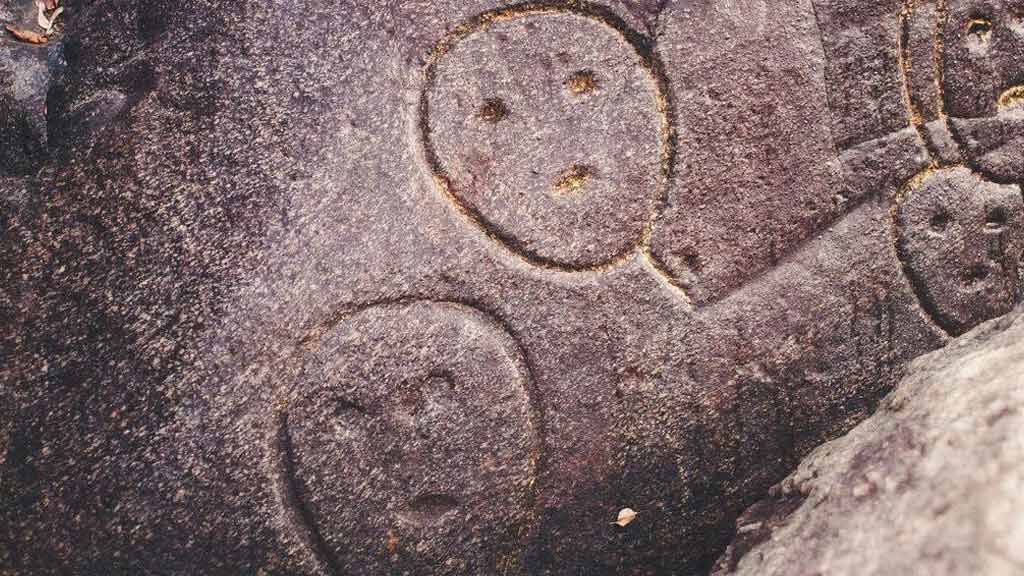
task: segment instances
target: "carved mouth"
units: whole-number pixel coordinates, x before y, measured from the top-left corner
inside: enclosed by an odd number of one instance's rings
[[[417,526],[426,526],[436,524],[442,521],[444,515],[458,507],[459,503],[457,499],[448,494],[425,494],[413,498],[405,508],[398,513],[399,518],[404,521]]]
[[[1019,85],[1010,88],[1001,94],[998,100],[999,109],[1004,109],[1018,107],[1024,104],[1024,85]]]

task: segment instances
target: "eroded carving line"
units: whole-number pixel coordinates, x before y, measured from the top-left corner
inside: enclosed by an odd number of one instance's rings
[[[668,289],[682,299],[691,311],[695,309],[693,302],[685,288],[677,281],[673,277],[669,272],[666,267],[653,253],[648,245],[645,245],[641,251],[641,256],[642,262],[649,268],[656,278],[660,280]]]
[[[311,513],[303,502],[295,473],[294,454],[288,427],[288,413],[283,411],[273,415],[272,420],[273,433],[271,454],[274,460],[271,465],[277,477],[274,481],[276,491],[283,509],[292,528],[292,532],[311,554],[321,570],[334,575],[341,574],[337,562],[316,526]]]
[[[892,210],[892,229],[894,237],[894,247],[902,271],[909,284],[924,315],[931,323],[938,327],[947,335],[954,334],[955,328],[944,320],[944,316],[928,290],[924,281],[910,265],[910,255],[902,228],[900,211],[912,193],[935,173],[935,169],[928,169],[917,176],[903,188],[895,199]]]
[[[890,206],[890,228],[892,253],[902,271],[905,284],[915,296],[912,302],[919,317],[940,330],[948,337],[949,331],[939,324],[936,320],[936,308],[924,290],[924,286],[909,268],[906,247],[902,237],[900,221],[900,213],[901,207],[909,196],[917,188],[936,171],[937,167],[929,167],[917,175],[904,185],[892,199]]]
[[[947,0],[934,0],[936,9],[935,30],[933,53],[934,74],[938,96],[939,116],[945,128],[952,136],[954,141],[959,145],[964,141],[962,136],[947,112],[949,108],[949,102],[945,85],[945,26],[948,16]],[[962,154],[963,165],[977,172],[979,167],[971,159],[969,154]]]
[[[829,111],[828,120],[828,124],[829,136],[834,157],[838,159],[842,158],[836,141],[833,111],[835,110],[834,103],[834,99],[830,89],[831,85],[831,69],[832,63],[825,37],[821,23],[820,12],[816,0],[810,0],[816,30],[823,57],[823,75],[825,82],[825,91],[826,105]]]
[[[934,164],[939,155],[927,133],[924,117],[921,111],[915,103],[912,94],[911,82],[913,61],[911,57],[911,23],[915,7],[909,3],[899,14],[897,46],[898,65],[902,75],[902,84],[901,89],[904,105],[910,113],[912,123]]]

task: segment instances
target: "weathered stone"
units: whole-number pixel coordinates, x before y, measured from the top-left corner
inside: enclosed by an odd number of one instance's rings
[[[737,537],[714,573],[759,576],[808,574],[864,576],[898,574],[956,575],[960,574],[1015,575],[1024,570],[1024,404],[1024,310],[976,329],[947,349],[915,360],[894,392],[882,402],[880,411],[843,437],[817,448],[790,477],[772,489],[772,497],[750,508],[737,522]]]
[[[956,168],[949,159],[973,157],[955,118],[946,123],[934,69],[907,64],[936,46],[937,11],[924,2],[801,1],[784,5],[756,0],[503,3],[495,0],[314,3],[98,0],[67,3],[66,68],[48,91],[48,162],[30,177],[0,180],[3,379],[3,446],[0,521],[0,567],[22,573],[338,573],[367,571],[536,574],[702,572],[711,566],[730,538],[735,518],[814,447],[868,416],[911,360],[1019,301],[1020,187],[1012,153]],[[996,124],[986,151],[1018,137],[1013,103],[977,120]],[[927,235],[935,196],[948,202],[950,244]],[[1004,224],[986,221],[989,197],[1006,203]],[[610,524],[626,506],[639,514],[626,528]],[[980,262],[987,281],[961,286]],[[946,91],[962,89],[948,72]]]

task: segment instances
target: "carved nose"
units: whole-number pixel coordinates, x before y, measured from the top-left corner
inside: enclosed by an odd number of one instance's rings
[[[964,270],[962,277],[963,283],[968,286],[974,285],[985,281],[991,274],[992,270],[992,266],[988,264],[978,264]]]
[[[588,165],[582,164],[574,164],[560,174],[554,183],[553,187],[556,193],[563,195],[578,194],[584,191],[594,174],[594,169]]]

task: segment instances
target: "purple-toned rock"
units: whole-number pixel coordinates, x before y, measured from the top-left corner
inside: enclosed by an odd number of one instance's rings
[[[492,0],[317,3],[183,0],[68,2],[62,47],[68,65],[47,88],[47,162],[0,182],[0,351],[0,503],[0,569],[16,573],[331,574],[646,574],[706,572],[731,539],[735,519],[813,449],[869,416],[912,361],[1021,300],[1020,107],[1011,4],[993,3],[986,46],[943,59],[976,39],[938,31],[972,24],[955,7],[897,0],[510,2]],[[612,524],[624,507],[638,513],[626,527]],[[973,79],[999,69],[984,91]]]

